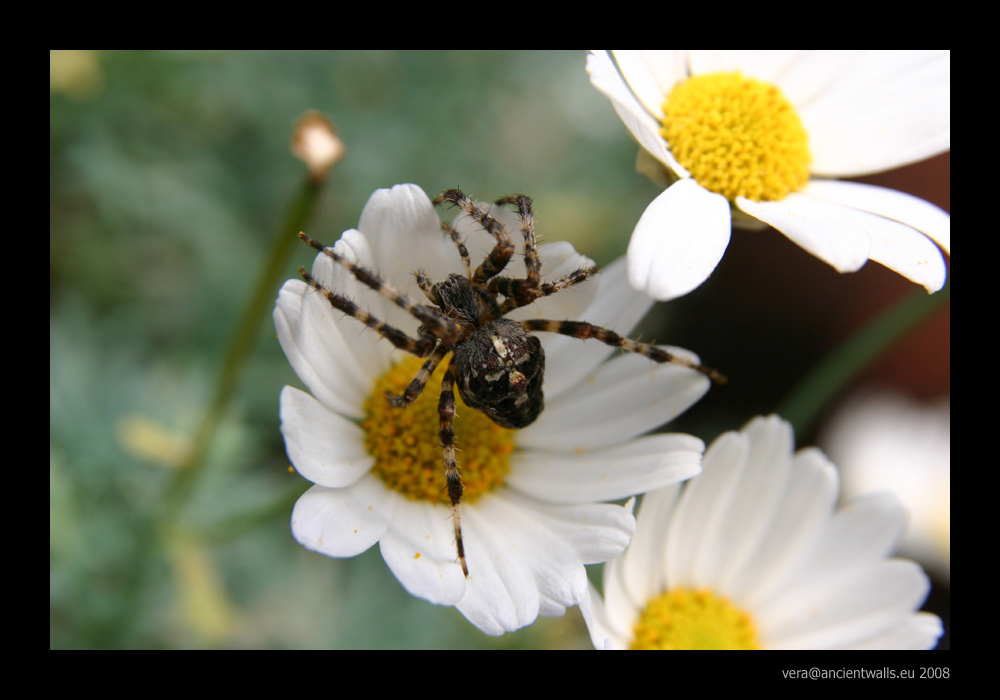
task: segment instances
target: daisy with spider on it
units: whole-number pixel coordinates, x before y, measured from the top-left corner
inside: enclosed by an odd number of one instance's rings
[[[888,558],[905,529],[906,514],[898,498],[887,492],[857,497],[835,511],[839,488],[836,469],[817,448],[806,448],[795,453],[791,426],[776,416],[755,418],[739,432],[724,433],[705,451],[702,473],[684,484],[646,493],[641,504],[635,536],[623,556],[605,565],[603,599],[592,587],[590,599],[581,606],[596,648],[602,649],[924,649],[933,647],[943,632],[940,618],[917,611],[931,588],[926,574],[912,561]]]
[[[628,251],[628,273],[632,285],[660,301],[675,298],[696,289],[715,269],[728,245],[732,224],[752,229],[768,224],[840,272],[855,272],[871,258],[935,293],[944,285],[946,270],[940,248],[950,255],[950,215],[922,199],[895,190],[832,179],[872,174],[927,158],[950,149],[950,52],[634,51],[592,51],[586,63],[592,84],[605,94],[640,146],[639,169],[668,188],[649,205],[633,232]]]
[[[688,350],[636,343],[625,338],[653,302],[629,286],[622,259],[594,278],[594,264],[563,241],[535,247],[530,200],[517,198],[518,215],[502,206],[482,207],[452,190],[438,198],[464,207],[454,226],[442,224],[431,200],[416,185],[399,185],[372,195],[355,230],[346,231],[331,249],[302,236],[320,250],[310,271],[282,286],[274,313],[278,341],[310,394],[286,385],[281,394],[281,427],[288,455],[297,472],[315,484],[298,501],[292,514],[292,534],[307,548],[332,557],[354,557],[377,543],[390,570],[411,594],[441,605],[453,605],[486,634],[498,635],[532,623],[538,615],[557,616],[588,597],[585,566],[620,555],[632,535],[635,520],[628,509],[608,502],[684,480],[699,472],[703,442],[684,434],[642,435],[677,416],[706,392],[711,374]],[[552,331],[517,336],[488,332],[479,359],[498,366],[462,368],[460,356],[484,321],[501,319],[529,331]],[[463,395],[480,401],[496,382],[508,382],[511,405],[498,413],[525,427],[514,430],[463,403]],[[519,363],[521,347],[539,339],[544,350],[544,396],[532,412],[520,398],[531,393],[534,362]],[[478,299],[478,321],[446,299],[454,287]],[[524,235],[524,256],[511,256],[510,231]],[[460,516],[453,490],[455,461],[462,479]],[[617,346],[632,352],[608,359]]]

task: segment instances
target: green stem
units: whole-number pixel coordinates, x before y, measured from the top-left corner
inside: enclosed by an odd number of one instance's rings
[[[168,519],[174,518],[189,496],[202,473],[206,455],[229,402],[239,382],[244,367],[253,350],[254,342],[261,322],[274,303],[275,290],[286,267],[292,251],[298,242],[297,233],[305,228],[315,210],[322,182],[308,175],[295,195],[271,245],[264,268],[235,328],[224,362],[220,371],[213,399],[201,422],[188,458],[181,466],[170,488],[166,502]]]
[[[792,424],[798,437],[805,436],[813,427],[823,411],[846,387],[858,374],[872,363],[888,348],[918,324],[950,300],[950,279],[939,292],[929,295],[921,288],[877,316],[832,352],[801,382],[797,385],[781,404],[777,413]]]

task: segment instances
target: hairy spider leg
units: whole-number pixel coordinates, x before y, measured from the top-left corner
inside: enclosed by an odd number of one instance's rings
[[[471,280],[473,275],[468,250],[461,239],[459,232],[449,224],[442,222],[441,227],[443,232],[449,235],[456,247],[462,260],[466,273],[466,277]]]
[[[432,303],[440,306],[440,300],[434,288],[435,284],[427,275],[426,270],[421,268],[417,270],[414,274],[418,286]]]
[[[455,245],[460,256],[464,267],[467,279],[471,280],[473,276],[470,257],[467,248],[461,238],[461,236],[457,229],[447,223],[442,222],[441,227],[442,231],[447,234]],[[434,283],[427,275],[426,270],[420,269],[415,274],[418,286],[422,289],[427,297],[435,304],[440,305],[440,302],[434,289]]]
[[[503,295],[505,299],[500,306],[501,314],[505,314],[515,309],[529,304],[542,297],[554,294],[564,289],[584,281],[597,274],[600,270],[599,265],[585,268],[581,268],[551,283],[543,283],[531,293],[526,293],[523,286],[524,280],[501,277],[492,278],[487,286],[487,290],[493,293]]]
[[[643,355],[659,363],[671,363],[689,367],[702,373],[718,384],[724,384],[728,379],[715,370],[696,363],[688,359],[674,355],[656,346],[631,340],[607,329],[585,322],[546,320],[539,319],[520,322],[530,331],[543,331],[556,333],[582,339],[594,338],[622,350]]]
[[[455,413],[455,402],[453,390],[455,379],[455,363],[453,355],[443,378],[438,410],[440,422],[439,437],[444,455],[448,492],[451,502],[453,526],[458,557],[465,577],[468,577],[468,568],[465,556],[461,527],[460,504],[463,487],[455,457],[453,421]]]
[[[398,395],[386,392],[386,396],[390,404],[395,407],[400,408],[407,406],[417,399],[422,392],[433,373],[441,361],[452,348],[448,345],[440,344],[428,358],[419,370],[402,394]]]
[[[540,283],[542,265],[538,255],[532,208],[532,198],[519,193],[504,197],[496,201],[497,205],[515,204],[524,241],[524,255],[527,274],[525,288],[526,292],[537,289]]]
[[[459,324],[436,310],[417,303],[390,283],[383,280],[375,273],[360,265],[355,264],[334,250],[300,232],[299,237],[308,244],[325,254],[347,269],[360,281],[411,314],[422,323],[427,332],[447,343],[454,343],[461,335],[462,329]],[[345,298],[330,292],[335,296],[349,302],[354,309],[359,308]],[[424,357],[434,348],[432,344],[426,351],[418,356]],[[300,274],[306,277],[304,268],[299,268]],[[398,345],[402,349],[409,349]]]
[[[455,189],[446,191],[431,200],[436,205],[446,201],[459,206],[463,211],[497,239],[496,245],[485,260],[476,268],[470,279],[474,285],[481,286],[491,278],[503,271],[513,254],[515,249],[507,229],[484,209],[461,192]]]
[[[418,339],[413,339],[403,332],[387,324],[356,304],[348,298],[334,292],[312,277],[302,266],[297,270],[307,283],[326,298],[333,307],[358,320],[378,333],[399,349],[409,352],[420,357],[425,357],[431,353],[437,343],[437,338],[430,334],[421,334]]]

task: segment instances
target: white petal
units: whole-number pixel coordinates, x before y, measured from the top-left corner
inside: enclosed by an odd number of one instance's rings
[[[844,208],[800,193],[793,193],[778,201],[756,202],[738,196],[736,204],[743,211],[772,226],[810,253],[831,265],[840,272],[853,272],[861,268],[868,259],[871,248],[871,240],[867,231],[849,217],[844,215]]]
[[[807,194],[847,206],[866,211],[900,222],[921,231],[938,244],[950,256],[950,214],[930,202],[904,192],[866,184],[834,180],[824,180],[812,179],[804,190]]]
[[[721,545],[715,534],[724,524],[727,510],[731,505],[744,470],[750,446],[748,437],[739,433],[727,432],[713,442],[703,457],[703,471],[699,478],[688,483],[678,504],[668,533],[665,547],[667,555],[664,562],[664,575],[668,587],[714,585],[714,581],[706,581],[698,572],[699,560],[710,557]]]
[[[372,248],[375,266],[380,274],[398,286],[409,285],[416,289],[412,274],[416,266],[425,266],[432,274],[458,270],[434,270],[434,265],[439,263],[444,247],[444,237],[441,230],[439,217],[429,198],[419,186],[412,184],[400,184],[388,189],[379,189],[370,198],[361,215],[358,228],[364,234]]]
[[[623,77],[634,95],[641,103],[647,112],[657,120],[662,121],[663,115],[662,107],[666,97],[666,93],[651,65],[647,62],[644,52],[636,50],[614,50],[613,54]]]
[[[494,524],[491,519],[483,515],[480,502],[476,507],[463,509],[463,535],[470,574],[467,583],[466,593],[455,607],[484,633],[494,636],[518,629],[533,622],[537,617],[540,604],[540,596],[532,571],[509,538],[505,534],[503,524]],[[493,494],[482,499],[495,498]]]
[[[357,301],[368,310],[384,319],[385,313],[383,306],[389,303],[376,292],[362,283],[346,268],[338,264],[327,253],[321,252],[315,257],[311,272],[312,276],[331,291]],[[370,270],[375,270],[376,266],[371,248],[365,236],[355,229],[348,229],[332,246],[335,252],[350,262]],[[356,329],[359,322],[355,320],[349,328]],[[329,301],[323,300],[324,308],[330,308]],[[346,318],[342,312],[336,312],[340,318]]]
[[[632,600],[643,603],[659,595],[666,590],[665,571],[665,544],[669,527],[681,489],[678,484],[666,488],[648,492],[643,497],[637,520],[636,533],[624,555],[617,561],[622,570],[622,580]]]
[[[739,579],[744,569],[755,556],[759,547],[770,536],[774,521],[783,506],[791,476],[793,461],[794,437],[791,425],[776,416],[755,418],[741,431],[750,438],[747,465],[726,515],[726,520],[715,535],[725,546],[712,548],[711,556],[700,560],[698,566],[701,578],[717,581],[720,590],[728,590],[731,583]]]
[[[906,523],[906,513],[898,497],[889,492],[877,492],[854,498],[837,511],[824,534],[818,542],[810,559],[804,563],[797,577],[802,580],[830,578],[852,568],[862,568],[882,559],[892,552],[902,536]]]
[[[546,616],[562,616],[567,608],[577,604],[586,596],[587,578],[583,563],[572,547],[567,546],[564,530],[569,524],[583,530],[566,509],[538,508],[536,502],[505,490],[496,493],[494,498],[484,499],[477,504],[481,515],[503,530],[505,536],[533,573],[539,596],[539,614]],[[601,536],[596,530],[590,534],[590,539]]]
[[[685,178],[689,176],[689,172],[680,165],[669,151],[666,142],[658,132],[659,124],[642,106],[620,76],[606,51],[593,51],[587,57],[587,70],[592,84],[609,98],[619,116],[641,146],[680,177]]]
[[[349,299],[380,320],[406,333],[414,335],[418,324],[416,319],[367,285],[363,284],[343,265],[339,265],[328,255],[321,253],[313,264],[312,275],[332,291]],[[351,262],[376,274],[380,274],[367,238],[359,230],[346,230],[333,247],[336,252]],[[329,301],[319,294],[314,294],[322,308],[335,315],[342,325],[342,330],[352,341],[359,336],[364,338],[365,347],[378,347],[384,357],[394,348],[387,340],[380,340],[379,334],[367,328],[360,321],[332,308]],[[356,350],[364,362],[368,353]],[[393,284],[398,289],[404,291],[399,284]]]
[[[853,63],[863,61],[863,51],[830,50],[809,50],[796,52],[792,55],[785,55],[792,60],[775,71],[773,77],[768,78],[755,70],[752,74],[756,77],[775,83],[800,113],[807,111],[809,106],[838,84]]]
[[[668,95],[675,84],[690,77],[688,61],[688,52],[684,50],[641,50],[641,54],[646,64],[656,80],[664,97]],[[652,114],[659,115],[658,111]]]
[[[898,650],[907,649],[918,650],[931,649],[936,645],[944,630],[941,619],[935,615],[921,612],[910,616],[901,623],[881,634],[869,638],[857,644],[847,647],[853,649],[889,649]]]
[[[290,386],[285,386],[280,395],[281,431],[285,441],[286,453],[299,474],[316,484],[336,488],[348,486],[356,482],[371,470],[374,460],[365,449],[363,432],[360,427],[331,411],[311,396]]]
[[[380,377],[389,367],[389,356],[394,347],[359,321],[334,308],[324,296],[311,290],[304,305],[314,320],[314,325],[329,325],[329,319],[333,318],[367,377]],[[400,310],[372,289],[358,281],[351,272],[323,252],[315,258],[311,275],[333,292],[352,300],[382,320],[391,322],[404,331],[416,330],[416,321]],[[373,253],[365,236],[358,231],[352,229],[344,232],[332,248],[341,256],[355,264],[374,271]],[[396,317],[386,315],[395,310],[403,315]]]
[[[621,558],[610,561],[605,567],[603,579],[605,613],[609,631],[619,639],[627,641],[621,646],[627,646],[633,637],[635,624],[648,600],[634,600],[630,595],[624,581],[626,573],[622,566]]]
[[[600,650],[611,649],[624,649],[627,645],[627,640],[620,637],[612,629],[605,608],[604,603],[595,587],[591,584],[588,588],[588,596],[581,602],[580,607],[593,643],[596,649]]]
[[[786,50],[691,50],[690,55],[691,68],[693,75],[702,75],[707,73],[740,71],[745,77],[750,77],[771,83],[779,83],[780,79],[802,61],[806,52]]]
[[[845,495],[851,496],[877,490],[891,490],[898,495],[906,508],[909,520],[906,534],[897,551],[948,578],[949,565],[951,429],[950,401],[946,400],[935,405],[926,405],[898,392],[872,389],[858,393],[841,404],[835,416],[828,420],[821,440],[842,470]]]
[[[749,609],[755,609],[772,596],[780,597],[784,590],[784,582],[790,579],[813,550],[816,543],[831,521],[839,489],[836,467],[816,448],[807,448],[796,453],[789,483],[779,510],[773,519],[768,535],[745,565],[737,577],[732,578],[724,591]]]
[[[822,94],[800,108],[800,113],[809,135],[814,173],[833,177],[865,174],[889,169],[927,158],[950,148],[950,51],[887,52],[865,52],[858,61],[850,58],[840,79]]]
[[[455,605],[466,591],[466,580],[458,562],[450,516],[450,508],[425,501],[417,501],[401,498],[389,528],[380,541],[381,553],[392,572],[408,592],[436,604]]]
[[[352,345],[353,336],[344,336],[341,314],[331,307],[324,297],[312,292],[309,286],[298,280],[289,280],[282,286],[273,314],[273,318],[280,345],[297,375],[313,395],[330,409],[354,418],[362,417],[362,406],[370,390],[374,375],[359,360],[356,346]],[[377,356],[378,352],[374,350],[375,337],[361,340],[361,345]]]
[[[619,505],[596,503],[577,505],[558,505],[541,503],[511,490],[505,497],[522,505],[527,509],[544,516],[547,528],[559,535],[563,546],[572,551],[583,564],[596,564],[619,556],[628,544],[635,530],[635,520],[630,510]]]
[[[383,482],[372,476],[366,476],[349,488],[333,489],[317,485],[310,488],[297,501],[292,514],[292,531],[296,540],[308,549],[333,557],[353,557],[366,550],[378,541],[387,530],[400,496],[386,488]]]
[[[585,282],[582,286],[592,285],[596,292],[590,306],[575,315],[549,315],[548,319],[585,321],[614,331],[626,337],[643,317],[653,304],[653,300],[630,285],[627,278],[626,260],[623,256],[602,270],[596,278]],[[547,359],[544,389],[546,400],[551,401],[575,385],[615,351],[614,347],[598,342],[587,342],[579,339],[552,333],[539,332],[538,336],[541,340]],[[519,318],[516,312],[511,314],[511,318]],[[562,296],[562,292],[553,297]]]
[[[661,434],[637,438],[625,444],[580,454],[528,450],[517,452],[507,484],[534,498],[553,503],[587,503],[616,500],[673,484],[698,474],[704,445],[699,439],[684,434]]]
[[[678,365],[654,363],[648,358],[635,354],[628,354],[614,358],[600,366],[574,388],[550,403],[534,423],[519,433],[518,443],[526,448],[557,451],[583,451],[619,444],[673,419],[695,402],[707,391],[710,383],[707,377],[692,369]],[[667,346],[661,346],[673,354],[697,360],[689,351]]]
[[[768,648],[789,649],[841,648],[858,644],[870,638],[884,634],[906,620],[925,599],[930,586],[927,578],[916,563],[903,560],[879,561],[864,570],[851,570],[847,576],[817,581],[806,589],[789,589],[773,608],[756,611],[762,641]]]
[[[312,276],[326,286],[340,292],[354,296],[361,290],[370,289],[358,281],[350,271],[338,264],[325,252],[319,252],[315,258],[311,271]],[[375,269],[376,265],[368,239],[358,230],[350,229],[343,232],[340,238],[332,244],[334,250],[349,261],[370,269]]]
[[[870,213],[834,204],[842,209],[845,216],[853,220],[868,231],[871,241],[870,259],[880,263],[909,279],[924,286],[930,294],[938,291],[944,285],[946,270],[942,253],[934,243],[919,231],[904,224]]]
[[[688,293],[704,282],[718,264],[729,242],[731,227],[729,204],[723,196],[708,191],[688,177],[674,183],[649,205],[634,230],[628,249],[629,278],[633,286],[658,300],[665,301]]]
[[[451,266],[457,258],[453,244],[445,239],[440,227],[441,221],[430,200],[420,187],[410,184],[401,184],[391,188],[377,190],[369,200],[362,213],[358,227],[370,244],[373,258],[372,269],[381,277],[419,303],[425,302],[424,296],[415,283],[414,272],[419,268],[424,269],[434,281],[442,281],[449,272],[459,272],[460,268]],[[389,301],[383,301],[384,320],[412,335],[419,323],[407,312]]]

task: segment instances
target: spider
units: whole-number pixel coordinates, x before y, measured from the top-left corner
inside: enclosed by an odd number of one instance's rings
[[[417,284],[431,303],[422,305],[373,272],[348,260],[329,247],[301,233],[298,237],[350,271],[357,279],[414,316],[421,324],[414,338],[376,318],[344,296],[330,290],[299,266],[298,273],[336,308],[360,321],[402,350],[427,359],[401,395],[386,393],[390,404],[401,409],[418,398],[437,366],[452,352],[442,384],[438,407],[440,423],[439,438],[443,453],[458,559],[465,576],[469,577],[461,529],[460,504],[463,488],[455,456],[453,421],[455,413],[454,384],[467,405],[483,413],[504,428],[523,428],[535,421],[543,409],[544,352],[539,339],[530,331],[546,331],[583,339],[593,338],[624,351],[639,353],[656,362],[682,364],[703,373],[718,384],[726,379],[715,371],[652,345],[627,339],[610,330],[583,321],[533,320],[520,321],[504,318],[509,312],[589,279],[599,272],[597,266],[581,268],[555,281],[543,283],[535,236],[531,198],[519,193],[496,200],[497,205],[514,205],[523,237],[526,278],[520,279],[500,276],[516,250],[506,227],[456,188],[434,197],[435,206],[447,202],[460,208],[496,239],[496,246],[474,271],[458,230],[444,222],[441,229],[452,239],[461,257],[466,275],[451,273],[444,281],[434,282],[422,270],[415,273]]]

